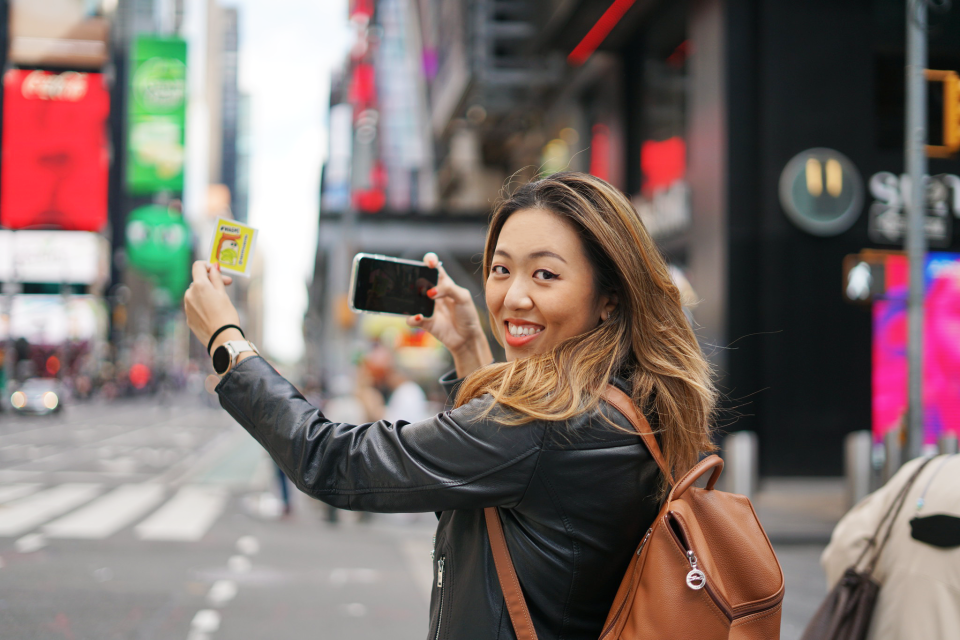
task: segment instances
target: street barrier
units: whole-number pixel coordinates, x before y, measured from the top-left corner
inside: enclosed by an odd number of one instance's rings
[[[846,484],[847,504],[848,508],[856,504],[872,491],[874,473],[872,460],[873,454],[873,442],[872,433],[866,429],[849,433],[845,438],[844,447],[844,469]]]
[[[886,433],[884,438],[885,452],[885,460],[883,470],[883,482],[886,483],[889,479],[893,477],[902,465],[902,457],[901,430],[891,430]]]
[[[958,454],[958,438],[956,433],[946,433],[941,436],[938,444],[939,454]]]
[[[749,431],[741,431],[728,435],[723,441],[722,452],[725,465],[723,475],[725,491],[743,495],[753,500],[758,489],[758,441],[756,433]]]

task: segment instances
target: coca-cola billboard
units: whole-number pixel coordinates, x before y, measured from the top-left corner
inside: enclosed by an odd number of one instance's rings
[[[109,157],[106,135],[109,99],[101,74],[69,72],[61,73],[39,70],[10,70],[4,76],[2,160],[0,164],[0,226],[15,229],[54,229],[100,231],[107,220],[107,188]]]

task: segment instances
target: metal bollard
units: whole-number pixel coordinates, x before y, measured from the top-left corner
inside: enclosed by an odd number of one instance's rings
[[[871,431],[862,430],[849,433],[845,439],[844,446],[845,462],[844,466],[848,509],[856,504],[870,493],[871,489],[873,470],[872,460],[873,450],[873,440]]]
[[[723,477],[725,490],[732,493],[741,494],[753,500],[758,488],[758,441],[756,433],[749,431],[742,431],[728,435],[723,442],[723,455],[725,464]]]
[[[938,444],[939,454],[955,454],[960,453],[960,447],[958,447],[958,438],[956,433],[943,433],[940,438]]]
[[[886,483],[889,479],[893,477],[902,465],[901,433],[899,429],[895,429],[887,432],[884,437],[885,453],[885,462],[883,472],[883,482]]]

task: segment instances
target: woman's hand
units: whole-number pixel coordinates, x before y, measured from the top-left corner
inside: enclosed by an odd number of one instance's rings
[[[407,318],[408,325],[426,330],[441,342],[452,354],[458,377],[465,377],[477,369],[492,362],[493,358],[488,341],[483,331],[478,313],[470,292],[466,289],[455,284],[442,267],[436,254],[431,252],[424,255],[424,261],[428,267],[436,267],[439,272],[438,285],[427,293],[435,302],[435,313],[429,318],[418,315]]]
[[[184,305],[188,327],[206,348],[213,332],[227,324],[239,324],[239,316],[237,311],[226,292],[226,286],[232,283],[232,277],[221,275],[218,265],[213,267],[202,261],[195,261],[192,268],[193,281],[184,296]],[[218,335],[218,342],[243,338],[237,329],[229,329]]]

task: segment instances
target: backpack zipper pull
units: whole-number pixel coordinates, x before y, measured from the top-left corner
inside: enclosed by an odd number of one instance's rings
[[[694,590],[700,590],[706,585],[706,578],[704,572],[698,568],[698,561],[693,551],[689,549],[686,553],[691,568],[686,577],[686,583],[688,587]]]
[[[438,561],[437,582],[437,587],[442,587],[443,583],[445,557],[441,557]]]

